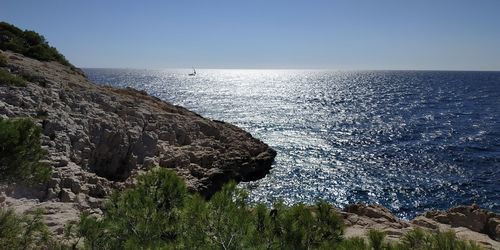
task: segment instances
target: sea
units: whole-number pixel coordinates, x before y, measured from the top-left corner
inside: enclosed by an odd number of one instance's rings
[[[500,213],[500,72],[420,71],[335,71],[313,70],[241,70],[199,69],[196,76],[189,76],[190,70],[84,69],[89,79],[98,84],[139,89],[170,103],[183,106],[207,118],[221,120],[237,125],[276,149],[278,154],[272,169],[266,177],[254,182],[240,183],[241,187],[248,190],[249,200],[271,204],[279,200],[289,204],[300,202],[310,204],[322,199],[340,207],[356,203],[381,204],[403,219],[410,219],[427,210],[444,209],[463,204],[473,204]]]

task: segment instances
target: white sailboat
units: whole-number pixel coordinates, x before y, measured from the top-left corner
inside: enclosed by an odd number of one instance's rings
[[[192,76],[196,76],[196,71],[193,66],[193,73],[190,73],[187,75]]]

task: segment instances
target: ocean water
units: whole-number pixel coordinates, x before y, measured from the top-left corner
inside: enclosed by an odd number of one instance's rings
[[[402,218],[411,219],[417,214],[430,209],[447,209],[454,205],[474,203],[500,213],[500,72],[380,71],[339,72],[284,70],[200,70],[195,77],[188,77],[189,70],[136,70],[114,69],[84,69],[93,82],[120,87],[131,87],[143,90],[168,102],[186,107],[208,118],[226,121],[240,126],[276,149],[278,153],[274,166],[269,175],[259,181],[240,184],[249,191],[251,200],[271,203],[279,198],[288,203],[313,203],[318,199],[324,199],[340,207],[357,202],[382,204]]]

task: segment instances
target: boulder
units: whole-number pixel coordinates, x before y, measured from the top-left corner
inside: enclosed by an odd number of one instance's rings
[[[60,193],[60,198],[61,202],[74,202],[76,198],[76,196],[70,189],[64,188],[63,188]]]
[[[352,204],[354,205],[349,205],[345,207],[343,211],[346,212],[356,214],[360,216],[363,216],[368,217],[373,219],[376,218],[382,218],[390,222],[395,222],[399,221],[397,217],[396,217],[386,208],[380,205],[374,205],[356,204]]]
[[[490,212],[484,209],[480,209],[477,205],[472,205],[470,206],[460,206],[454,207],[446,211],[431,211],[424,214],[424,216],[433,220],[440,223],[449,225],[453,227],[464,227],[469,229],[475,232],[484,233],[488,235],[493,239],[498,240],[500,236],[499,229],[500,215]]]
[[[487,232],[491,237],[497,241],[500,241],[500,218],[496,217],[492,218],[491,217],[488,221],[487,228]]]

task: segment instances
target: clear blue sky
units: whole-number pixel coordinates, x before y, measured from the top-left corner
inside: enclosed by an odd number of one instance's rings
[[[0,19],[14,24],[24,29],[32,29],[42,34],[72,62],[79,67],[177,68],[194,66],[200,68],[320,68],[343,69],[405,69],[500,70],[500,0],[414,0],[356,0],[334,1],[304,0],[300,1],[254,0],[124,1],[92,0],[78,1],[56,0],[43,1],[3,0],[0,6]]]

